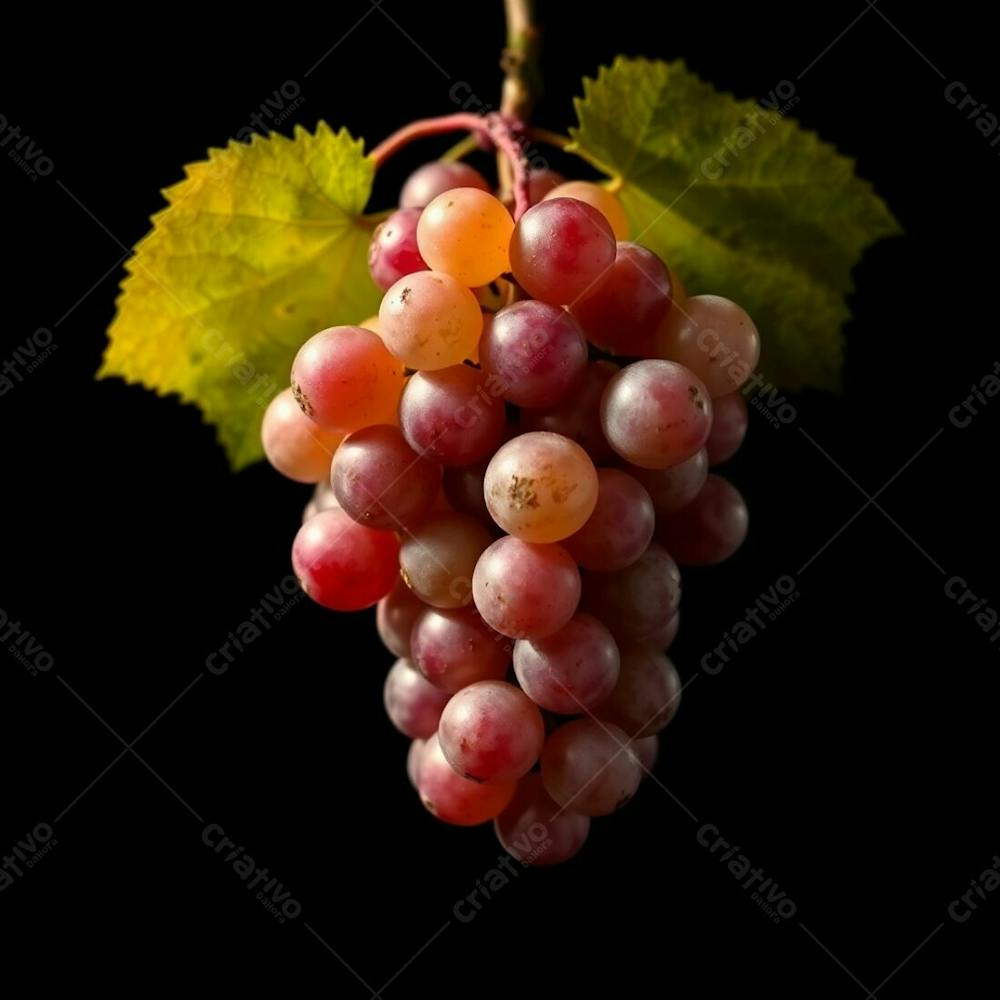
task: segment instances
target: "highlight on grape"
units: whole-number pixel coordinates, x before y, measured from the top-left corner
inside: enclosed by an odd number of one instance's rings
[[[491,822],[506,855],[455,908],[456,919],[466,921],[524,865],[556,865],[578,854],[594,819],[610,815],[633,798],[659,751],[659,734],[677,714],[682,684],[666,651],[677,634],[682,565],[714,565],[734,555],[748,531],[748,510],[735,486],[711,471],[739,450],[747,429],[746,387],[759,358],[759,335],[750,317],[733,301],[709,294],[688,298],[669,264],[629,237],[629,220],[613,190],[528,166],[519,122],[491,113],[461,122],[506,157],[512,185],[497,191],[486,177],[463,162],[427,163],[404,182],[398,207],[373,234],[367,259],[372,279],[384,294],[378,315],[320,331],[299,347],[286,388],[265,412],[261,432],[266,456],[279,473],[316,487],[294,542],[292,562],[301,587],[319,605],[342,612],[375,607],[377,632],[394,659],[382,692],[389,722],[410,741],[406,769],[424,808],[443,822],[467,827]],[[218,670],[233,654],[223,646],[213,657]],[[375,158],[404,141],[391,136]]]

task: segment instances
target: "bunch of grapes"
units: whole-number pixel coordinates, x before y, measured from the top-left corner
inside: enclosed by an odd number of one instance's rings
[[[746,534],[747,509],[735,487],[707,470],[735,453],[747,429],[747,408],[740,389],[758,361],[758,331],[740,306],[714,295],[685,296],[678,279],[654,253],[628,238],[628,222],[619,200],[604,187],[540,171],[529,176],[529,208],[516,220],[480,174],[465,164],[433,163],[418,170],[403,187],[400,206],[375,232],[368,257],[372,279],[385,292],[378,315],[359,324],[322,330],[301,346],[291,370],[291,387],[274,398],[263,420],[263,447],[273,466],[294,480],[319,484],[293,544],[293,567],[310,598],[340,612],[376,606],[377,633],[396,660],[384,684],[385,707],[393,726],[412,740],[406,767],[425,807],[443,822],[470,826],[493,820],[502,847],[528,863],[554,864],[574,856],[587,838],[591,818],[611,814],[631,798],[658,754],[658,735],[677,711],[681,684],[666,651],[678,631],[679,564],[714,565],[735,552]]]

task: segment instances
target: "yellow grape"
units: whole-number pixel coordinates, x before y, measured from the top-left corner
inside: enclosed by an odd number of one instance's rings
[[[622,204],[617,197],[601,185],[585,181],[569,181],[554,188],[545,195],[544,200],[562,197],[574,198],[590,205],[602,213],[609,223],[617,241],[626,241],[629,237],[629,223]]]
[[[447,273],[467,287],[487,285],[509,270],[509,246],[514,227],[513,219],[505,206],[490,194],[475,188],[456,188],[439,195],[422,211],[417,228],[417,244],[421,256],[431,269]]]
[[[391,353],[411,368],[418,370],[436,370],[460,363],[475,352],[482,328],[482,315],[478,301],[470,290],[450,275],[433,270],[412,273],[397,281],[385,294],[379,312],[380,335]]]

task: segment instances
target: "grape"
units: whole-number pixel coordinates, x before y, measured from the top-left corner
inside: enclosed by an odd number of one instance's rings
[[[262,423],[261,436],[264,453],[271,465],[283,475],[298,482],[315,483],[328,479],[332,458],[342,438],[340,433],[323,429],[303,413],[295,399],[291,388],[285,388],[272,399],[265,412]]]
[[[492,529],[495,525],[486,505],[484,490],[484,480],[487,463],[483,462],[476,465],[459,468],[445,468],[443,476],[443,486],[445,494],[454,510],[472,516]]]
[[[659,332],[656,355],[678,362],[693,371],[702,381],[713,398],[735,392],[747,381],[758,362],[760,350],[759,335],[753,322],[743,309],[730,300],[714,295],[698,295],[686,300],[682,309],[672,309]]]
[[[478,682],[465,687],[453,696],[441,716],[438,735],[442,752],[456,772],[471,780],[492,783],[516,780],[528,772],[538,759],[545,739],[544,723],[538,708],[518,687],[500,680]]]
[[[401,189],[400,204],[402,208],[423,208],[441,193],[456,188],[477,188],[486,192],[490,191],[490,185],[478,171],[462,162],[451,163],[438,161],[426,164],[415,171],[407,180]]]
[[[369,246],[368,257],[369,272],[376,285],[384,292],[404,276],[428,268],[417,247],[417,225],[421,215],[421,208],[405,208],[396,211],[376,228]]]
[[[594,711],[597,717],[618,727],[630,738],[648,737],[662,730],[673,718],[679,706],[681,691],[680,679],[670,659],[658,650],[642,645],[622,648],[620,676],[617,685],[609,698]]]
[[[741,494],[728,481],[717,475],[709,474],[702,490],[690,504],[658,525],[656,539],[669,548],[679,562],[690,565],[714,565],[730,557],[742,544],[748,530],[748,511]]]
[[[492,542],[493,537],[486,527],[474,519],[460,513],[444,512],[428,516],[411,535],[403,540],[400,552],[400,561],[403,577],[411,589],[427,604],[441,608],[452,608],[464,606],[472,600],[472,576],[479,557]]]
[[[534,640],[517,640],[513,655],[515,674],[524,691],[536,704],[549,711],[571,716],[590,710],[609,697],[617,682],[619,670],[619,650],[611,634],[596,618],[586,614],[576,614],[567,625],[548,637]]]
[[[645,488],[631,475],[616,469],[598,469],[598,501],[591,516],[577,532],[565,539],[564,546],[579,564],[588,570],[606,572],[622,569],[634,562],[644,553],[652,539],[656,520],[653,504]]]
[[[703,448],[687,460],[666,469],[647,470],[632,466],[629,471],[646,489],[652,501],[657,517],[663,517],[676,512],[692,501],[702,489],[708,473],[708,463],[707,448]]]
[[[397,579],[393,589],[379,601],[376,612],[376,626],[378,634],[385,647],[396,656],[402,658],[410,658],[410,636],[414,622],[426,606],[410,589],[402,579]]]
[[[590,342],[602,349],[618,355],[648,356],[653,353],[655,333],[671,308],[671,280],[667,268],[655,254],[635,243],[619,242],[614,263],[597,283],[572,305],[571,310]]]
[[[617,251],[613,232],[600,212],[581,201],[568,198],[545,199],[526,211],[517,224],[510,245],[511,268],[517,281],[531,297],[555,305],[570,304],[589,289],[613,263]]]
[[[679,630],[680,618],[680,612],[678,611],[658,629],[642,640],[642,644],[662,650],[667,650],[672,644]]]
[[[574,318],[563,309],[542,302],[526,300],[517,302],[500,310],[485,328],[479,344],[479,355],[483,370],[489,375],[491,389],[508,401],[522,407],[552,406],[560,402],[579,379],[587,363],[587,343]]]
[[[557,631],[571,619],[579,602],[581,587],[579,571],[574,561],[561,546],[554,544],[532,544],[507,535],[493,543],[481,556],[473,576],[473,594],[476,607],[486,623],[499,632],[512,638],[541,638]]]
[[[679,604],[681,592],[680,576],[676,563],[664,548],[652,543],[644,554],[632,565],[615,573],[588,573],[584,582],[583,608],[601,619],[618,640],[647,640],[655,636],[675,613]]]
[[[448,693],[454,693],[476,681],[504,678],[510,661],[510,647],[505,639],[486,625],[473,608],[441,609],[428,608],[419,615],[414,624],[411,636],[411,661],[429,681]]]
[[[600,212],[608,222],[617,240],[622,241],[627,240],[629,235],[629,224],[625,211],[618,198],[603,186],[590,182],[577,180],[564,183],[546,194],[544,198],[572,198],[585,202]]]
[[[389,592],[398,577],[398,541],[392,532],[375,530],[355,523],[344,511],[334,509],[319,512],[300,528],[293,543],[292,556],[293,567],[305,592],[316,602],[332,610],[351,611],[370,607]]]
[[[446,465],[469,465],[492,454],[501,440],[505,419],[504,403],[488,388],[485,374],[465,365],[455,365],[431,372],[418,372],[409,379],[400,403],[400,422],[403,433],[412,449]]]
[[[565,182],[563,175],[551,169],[545,168],[536,168],[529,170],[528,181],[529,203],[532,205],[540,201],[554,189]]]
[[[459,187],[439,195],[423,209],[417,228],[417,241],[421,256],[436,271],[447,273],[469,288],[488,284],[510,269],[509,248],[514,222],[507,208],[491,194],[474,187]]]
[[[482,314],[474,294],[450,275],[434,271],[420,271],[402,278],[387,291],[380,306],[379,317],[382,337],[390,351],[410,367],[419,370],[435,370],[459,364],[475,350],[482,328]]]
[[[632,741],[632,748],[643,770],[643,778],[647,777],[655,765],[659,752],[659,738],[656,734]]]
[[[412,786],[416,789],[418,784],[419,769],[423,754],[427,741],[423,739],[416,739],[411,742],[408,752],[406,765],[407,775]]]
[[[501,846],[516,860],[526,865],[548,866],[566,861],[579,852],[588,837],[591,818],[568,811],[562,811],[546,792],[540,774],[529,774],[522,779],[510,804],[494,821],[494,829]]]
[[[521,427],[526,431],[548,431],[560,434],[575,441],[586,450],[595,464],[601,464],[614,458],[615,454],[607,442],[601,424],[600,408],[601,398],[607,383],[619,368],[612,363],[604,360],[587,363],[582,376],[558,405],[548,408],[526,410],[521,415]]]
[[[332,466],[331,481],[341,508],[355,520],[374,528],[399,529],[411,526],[430,509],[439,491],[441,477],[439,468],[413,451],[406,442],[399,428],[386,425],[375,425],[356,431],[345,438],[337,452]]]
[[[549,737],[541,757],[541,775],[546,791],[561,807],[589,816],[601,816],[611,814],[630,800],[640,784],[642,771],[624,733],[615,726],[602,724],[590,719],[579,719],[562,726]]]
[[[322,427],[345,433],[376,423],[394,423],[399,400],[404,384],[403,366],[389,352],[378,335],[362,327],[339,326],[324,330],[310,338],[299,350],[292,365],[291,384],[295,398],[304,413]]]
[[[625,460],[643,468],[660,469],[679,464],[702,448],[710,430],[712,419],[712,404],[704,385],[692,372],[676,363],[660,360],[644,360],[625,367],[611,379],[602,398],[602,425],[609,444]]]
[[[489,821],[501,814],[513,797],[517,788],[517,782],[484,784],[465,779],[455,772],[442,753],[436,733],[427,742],[422,752],[418,772],[418,790],[425,808],[442,821],[461,826],[472,826]]]
[[[597,502],[598,478],[592,462],[586,452],[574,442],[560,435],[548,432],[531,432],[515,437],[500,448],[489,463],[484,482],[486,502],[492,516],[502,529],[526,542],[553,542],[567,537],[579,529],[591,515]]]
[[[395,728],[412,739],[426,739],[435,733],[443,710],[451,697],[430,683],[404,658],[396,661],[387,675],[383,692],[383,699],[386,712]]]
[[[748,411],[746,401],[740,393],[736,392],[713,399],[713,424],[706,443],[708,464],[713,466],[723,463],[734,455],[741,446],[748,427]]]

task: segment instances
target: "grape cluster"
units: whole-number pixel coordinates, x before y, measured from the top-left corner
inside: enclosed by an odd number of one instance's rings
[[[714,295],[686,297],[676,276],[653,252],[628,239],[628,220],[616,196],[603,187],[541,171],[529,177],[531,207],[516,221],[482,176],[468,165],[435,163],[419,169],[404,186],[400,206],[374,233],[369,258],[371,277],[385,293],[378,314],[358,325],[325,329],[303,344],[292,365],[291,387],[274,398],[263,420],[262,437],[267,458],[284,476],[318,485],[293,545],[293,567],[308,595],[327,608],[348,612],[376,605],[377,633],[396,659],[384,684],[384,706],[393,725],[411,739],[407,770],[426,808],[443,821],[468,826],[492,820],[504,849],[532,844],[531,864],[557,864],[580,850],[593,817],[610,814],[630,799],[656,757],[658,736],[677,710],[681,682],[665,651],[679,628],[680,564],[709,565],[731,556],[746,535],[747,509],[737,489],[708,470],[737,451],[747,428],[747,407],[740,390],[759,359],[758,331],[740,306]]]

